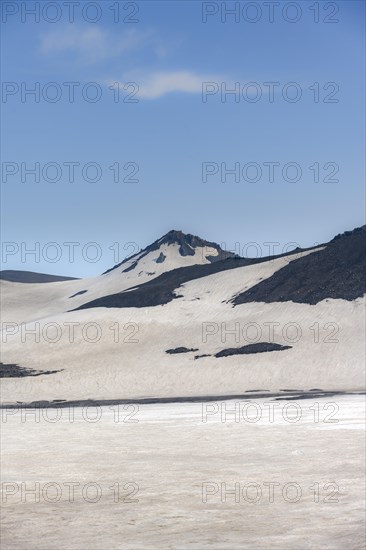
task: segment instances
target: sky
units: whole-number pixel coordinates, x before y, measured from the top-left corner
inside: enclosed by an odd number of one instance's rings
[[[275,254],[292,245],[311,246],[365,223],[364,110],[364,1],[231,2],[170,1],[28,2],[2,1],[2,148],[1,209],[2,269],[19,269],[79,277],[96,275],[175,228],[221,244],[224,248],[249,256],[268,255],[270,243]]]

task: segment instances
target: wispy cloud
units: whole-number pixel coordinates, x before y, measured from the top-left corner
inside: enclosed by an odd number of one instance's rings
[[[74,25],[51,31],[43,35],[41,41],[41,51],[44,55],[51,56],[67,54],[74,64],[82,66],[89,66],[103,61],[103,71],[108,66],[110,71],[123,56],[124,65],[133,63],[138,66],[141,61],[145,64],[147,55],[154,63],[157,58],[167,57],[167,49],[163,45],[156,32],[152,30],[145,31],[133,29],[129,29],[116,33],[97,26],[87,27]],[[142,99],[153,100],[172,93],[184,93],[189,94],[202,93],[202,82],[215,82],[221,79],[217,76],[197,73],[190,70],[134,70],[130,71],[126,69],[120,78],[111,78],[106,84],[110,85],[118,82],[122,88],[126,84],[134,81],[138,86],[138,91],[136,95]],[[140,49],[139,56],[123,55]],[[113,62],[111,66],[108,62]]]
[[[65,53],[71,53],[78,62],[89,64],[93,64],[111,58],[115,58],[129,51],[134,50],[148,45],[152,46],[155,39],[153,31],[138,31],[135,29],[130,29],[126,30],[122,33],[112,33],[104,30],[99,27],[88,28],[84,28],[73,25],[71,26],[49,32],[41,37],[41,52],[46,55]],[[154,45],[157,55],[161,50],[161,44]]]
[[[203,82],[211,82],[221,80],[218,76],[199,74],[186,70],[177,70],[175,71],[158,71],[143,75],[135,73],[128,75],[120,82],[121,86],[129,82],[133,81],[137,83],[139,88],[137,95],[141,98],[146,99],[156,99],[171,93],[177,92],[186,93],[201,93]],[[112,80],[108,84],[117,80]]]

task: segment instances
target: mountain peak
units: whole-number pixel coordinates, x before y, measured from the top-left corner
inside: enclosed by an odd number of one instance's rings
[[[159,246],[164,243],[165,244],[178,244],[182,246],[188,245],[192,248],[201,247],[211,247],[216,249],[220,248],[218,244],[207,241],[203,239],[198,236],[178,230],[172,229],[162,237],[154,242],[152,246],[156,243],[159,243]]]
[[[146,248],[145,251],[151,251],[159,249],[163,245],[179,245],[179,252],[180,256],[195,256],[197,248],[205,249],[202,252],[203,257],[209,262],[219,261],[236,255],[231,252],[224,251],[218,244],[204,239],[198,236],[178,230],[172,229],[162,237]]]
[[[185,235],[183,231],[181,230],[180,230],[173,229],[169,231],[162,237],[171,236],[175,236],[180,237],[178,236],[183,236]]]
[[[237,255],[233,253],[225,251],[216,243],[204,240],[198,236],[178,230],[173,229],[136,254],[127,258],[104,273],[108,273],[116,269],[125,264],[128,264],[123,272],[133,271],[141,261],[151,254],[151,259],[154,264],[163,264],[167,256],[171,256],[165,266],[169,265],[168,270],[180,267],[186,265],[210,263],[220,261]],[[189,262],[187,257],[192,257]]]

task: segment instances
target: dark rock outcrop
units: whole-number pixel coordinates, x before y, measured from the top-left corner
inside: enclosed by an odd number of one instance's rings
[[[250,344],[237,348],[229,348],[222,350],[214,355],[214,357],[218,358],[244,354],[252,354],[268,352],[287,350],[292,348],[292,346],[285,346],[275,343],[261,342]]]
[[[6,364],[0,363],[0,378],[19,378],[33,376],[37,376],[53,374],[59,372],[58,370],[50,371],[37,371],[33,369],[29,369],[24,367],[22,367],[16,364]]]
[[[194,352],[199,350],[196,348],[189,348],[191,349],[184,347],[179,347],[175,348],[166,350],[166,353],[171,354],[179,354],[181,353]]]
[[[326,244],[325,248],[291,262],[268,278],[235,297],[233,301],[234,305],[252,302],[281,302],[290,301],[309,304],[313,305],[327,298],[332,299],[354,300],[366,294],[366,225],[336,236],[333,240]]]
[[[77,292],[73,295],[68,298],[73,298],[77,296],[85,294],[88,291],[86,290],[82,290],[78,292]]]

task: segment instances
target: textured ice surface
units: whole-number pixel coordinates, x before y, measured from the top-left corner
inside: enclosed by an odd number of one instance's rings
[[[244,414],[245,403],[228,402],[148,405],[120,410],[119,423],[116,408],[63,410],[59,421],[51,422],[57,411],[50,412],[48,421],[43,410],[37,422],[30,412],[24,417],[20,412],[2,417],[2,482],[26,482],[28,490],[40,483],[40,501],[36,503],[31,495],[21,502],[21,489],[3,503],[2,549],[37,550],[165,549],[286,550],[323,549],[336,550],[364,548],[364,493],[363,489],[364,443],[364,396],[338,396],[333,398],[278,403],[273,410],[273,423],[269,418],[270,400],[252,400],[262,413],[259,422],[250,421],[256,411],[253,407]],[[87,502],[80,491],[88,483],[97,483],[102,492],[98,502]],[[41,495],[46,483],[58,483],[62,493],[59,502],[49,502],[55,494],[51,487],[47,499]],[[221,483],[225,483],[228,492],[239,483],[240,499],[235,503],[235,495],[227,492],[226,501],[221,496]],[[207,496],[207,502],[203,502],[201,485],[210,482],[208,493],[218,486],[218,492]],[[66,483],[79,483],[71,503]],[[137,485],[136,502],[126,502],[126,495]],[[288,502],[296,496],[293,487],[300,487],[301,494],[298,502]],[[269,483],[276,483],[273,502],[269,498]],[[250,503],[256,494],[256,486],[263,492],[258,502]],[[240,406],[239,422],[229,412]],[[114,503],[114,498],[116,483],[120,486],[119,501]],[[297,484],[288,486],[288,499],[282,496],[287,483]],[[243,489],[249,482],[247,498],[243,499]],[[88,499],[96,494],[91,488]]]

